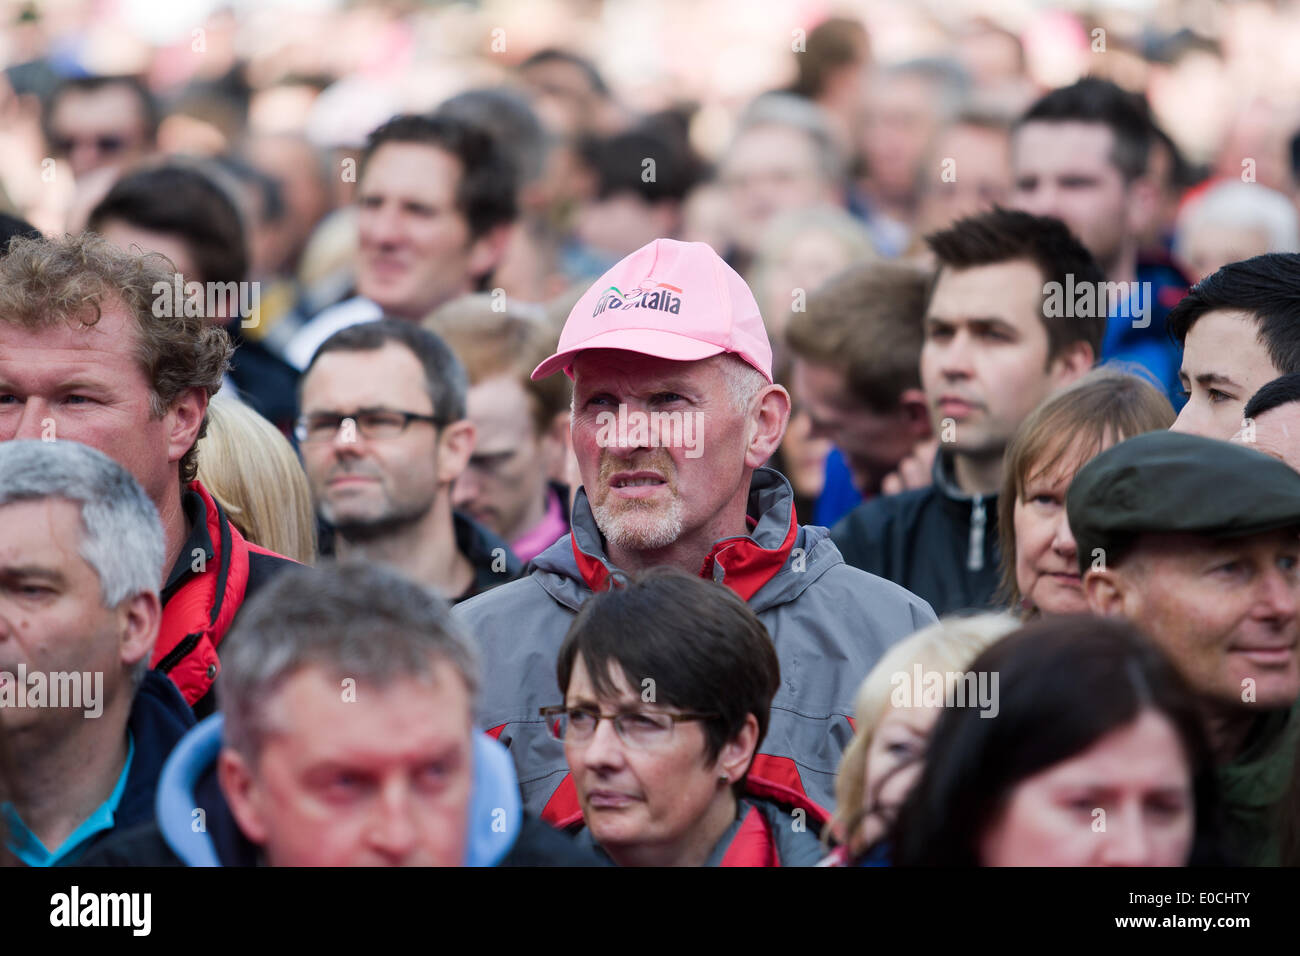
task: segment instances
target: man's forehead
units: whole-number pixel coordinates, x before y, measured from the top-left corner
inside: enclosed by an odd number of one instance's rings
[[[627,380],[633,385],[667,380],[684,381],[701,381],[710,378],[716,365],[716,357],[693,361],[676,361],[624,350],[608,349],[590,349],[576,354],[573,364],[575,388],[598,382],[602,383],[612,380]]]
[[[81,523],[81,506],[65,498],[49,497],[40,499],[15,501],[0,505],[0,566],[6,566],[15,562],[50,567],[63,564],[62,559],[72,558],[82,560],[77,547],[80,541]]]

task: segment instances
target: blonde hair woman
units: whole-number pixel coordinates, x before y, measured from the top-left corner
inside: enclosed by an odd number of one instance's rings
[[[206,434],[198,443],[198,478],[225,511],[231,522],[248,541],[305,564],[314,564],[316,553],[316,526],[309,485],[298,457],[289,441],[268,421],[239,400],[219,394],[208,405]]]
[[[836,808],[828,831],[840,844],[824,865],[854,865],[884,861],[866,853],[878,844],[921,770],[927,736],[941,710],[926,694],[917,699],[916,689],[933,683],[930,674],[939,673],[945,689],[961,690],[963,705],[996,707],[996,699],[982,702],[972,690],[980,681],[959,683],[958,677],[980,653],[1022,625],[1013,614],[1001,612],[962,616],[948,616],[901,641],[884,654],[860,686],[855,702],[855,735],[842,756],[836,784]],[[995,692],[996,688],[987,680],[982,686]]]

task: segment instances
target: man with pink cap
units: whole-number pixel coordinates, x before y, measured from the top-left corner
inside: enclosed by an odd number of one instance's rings
[[[563,370],[573,381],[572,439],[583,483],[573,504],[572,531],[534,559],[531,574],[455,608],[479,643],[486,675],[479,713],[482,726],[512,749],[527,809],[560,824],[583,812],[568,774],[564,746],[550,736],[538,709],[557,703],[555,657],[573,618],[590,593],[617,585],[619,577],[655,566],[674,565],[727,586],[748,602],[773,637],[784,681],[773,703],[770,729],[749,773],[831,807],[838,757],[853,736],[852,703],[857,685],[888,646],[935,619],[929,606],[909,591],[845,564],[825,529],[798,525],[789,481],[764,465],[779,445],[791,411],[788,391],[771,381],[772,352],[755,299],[743,280],[707,244],[658,239],[624,258],[594,284],[570,312],[556,352],[533,372],[534,379]],[[627,804],[636,805],[636,777],[611,766],[609,773]],[[641,689],[646,709],[656,709],[654,675],[645,675]],[[663,608],[665,614],[690,615],[691,608]]]

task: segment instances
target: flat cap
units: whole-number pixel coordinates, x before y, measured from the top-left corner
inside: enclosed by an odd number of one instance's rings
[[[1184,533],[1224,538],[1245,536],[1300,525],[1300,474],[1280,461],[1244,445],[1171,431],[1156,431],[1135,436],[1102,452],[1085,465],[1071,482],[1066,501],[1068,520],[1077,544],[1080,572],[1085,574],[1092,564],[1095,549],[1101,548],[1108,561],[1115,562],[1141,533]]]

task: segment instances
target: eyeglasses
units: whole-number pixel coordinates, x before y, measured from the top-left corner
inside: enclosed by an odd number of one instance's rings
[[[548,731],[554,739],[571,744],[588,742],[594,735],[600,721],[606,719],[611,721],[618,736],[629,746],[638,749],[653,749],[664,745],[670,741],[676,724],[681,722],[714,719],[720,715],[708,713],[625,712],[611,715],[601,713],[591,708],[568,708],[562,705],[540,708],[539,713],[546,721]]]
[[[369,440],[391,439],[401,435],[412,421],[428,422],[439,428],[448,423],[439,416],[387,409],[362,409],[353,414],[322,412],[301,416],[295,424],[294,434],[301,443],[316,443],[332,441],[346,422],[351,422],[355,433]]]

